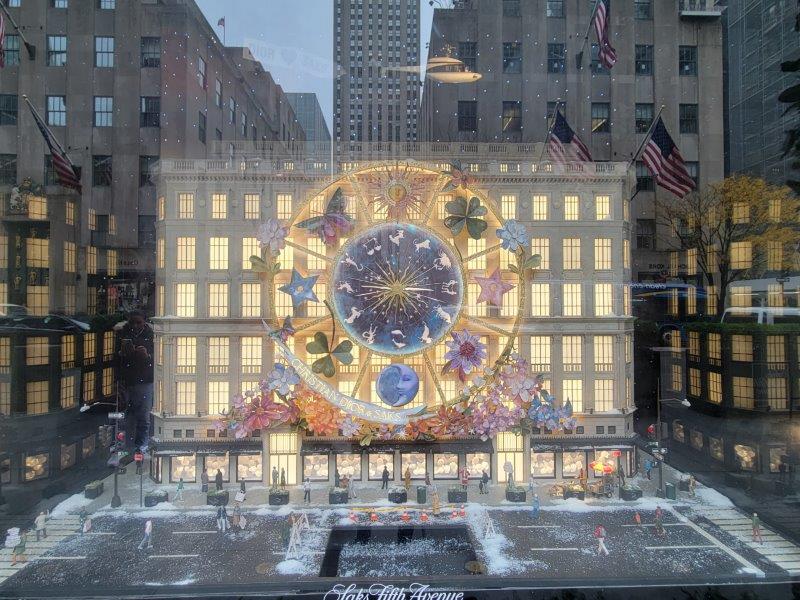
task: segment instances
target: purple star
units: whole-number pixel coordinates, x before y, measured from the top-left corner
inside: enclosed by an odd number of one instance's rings
[[[481,287],[481,291],[476,303],[486,302],[498,307],[502,305],[502,296],[516,286],[505,282],[501,279],[500,270],[496,268],[490,277],[475,277],[475,279]]]

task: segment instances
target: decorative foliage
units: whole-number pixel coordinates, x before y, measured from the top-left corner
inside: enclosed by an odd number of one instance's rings
[[[286,316],[282,325],[281,328],[271,332],[270,334],[271,336],[281,340],[282,342],[286,342],[289,338],[296,333],[296,331],[293,326],[292,321],[290,316]]]
[[[443,171],[442,174],[451,177],[450,181],[444,186],[443,191],[444,192],[452,191],[461,188],[466,190],[469,187],[475,183],[475,179],[464,169],[463,169],[460,161],[452,161],[450,164],[451,168],[450,171]]]
[[[494,271],[489,277],[480,277],[476,276],[475,279],[481,288],[477,303],[486,302],[498,307],[502,305],[502,297],[508,292],[516,286],[502,280],[499,268]]]
[[[334,360],[335,359],[343,364],[348,365],[352,363],[353,359],[351,352],[353,345],[351,341],[346,339],[341,342],[332,349],[329,350],[329,345],[328,338],[325,333],[319,331],[314,334],[314,339],[306,345],[307,352],[314,355],[324,355],[312,362],[312,371],[315,373],[321,373],[327,377],[333,377],[336,371]]]
[[[290,282],[280,287],[279,291],[287,294],[291,297],[293,309],[296,309],[308,300],[318,302],[318,299],[313,290],[313,288],[319,276],[316,275],[305,278],[295,269],[293,268]]]
[[[506,221],[502,227],[496,230],[497,237],[501,240],[501,244],[503,248],[511,252],[517,252],[521,247],[526,248],[529,242],[529,238],[526,226],[518,221],[512,219]]]
[[[286,397],[290,391],[290,387],[300,383],[300,378],[293,367],[284,365],[280,363],[275,363],[273,368],[266,381],[268,390],[274,391],[282,397]]]
[[[329,201],[323,214],[306,219],[294,225],[315,234],[328,246],[334,246],[338,244],[339,237],[350,232],[353,226],[353,219],[346,213],[345,199],[340,188],[337,188]]]
[[[288,228],[280,221],[274,218],[270,218],[259,226],[257,234],[257,238],[262,248],[268,248],[273,255],[277,255],[285,246],[285,239],[288,233]]]
[[[464,382],[467,374],[481,365],[486,356],[486,346],[482,343],[478,337],[465,330],[451,333],[452,339],[445,342],[448,350],[445,355],[446,362],[442,369],[442,373],[447,373],[451,371],[455,371],[461,381]]]
[[[482,217],[486,215],[488,211],[481,203],[477,197],[473,196],[467,202],[466,198],[460,197],[445,204],[445,209],[451,214],[443,220],[445,225],[455,237],[463,230],[465,226],[470,237],[474,239],[480,239],[488,226],[486,222]]]

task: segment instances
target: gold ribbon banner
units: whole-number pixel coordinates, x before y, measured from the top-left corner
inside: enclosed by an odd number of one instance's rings
[[[279,339],[272,336],[270,338],[289,363],[308,387],[321,396],[327,401],[352,416],[371,422],[399,426],[407,425],[411,417],[422,417],[426,409],[420,408],[400,410],[391,410],[382,408],[349,396],[340,392],[321,379]]]

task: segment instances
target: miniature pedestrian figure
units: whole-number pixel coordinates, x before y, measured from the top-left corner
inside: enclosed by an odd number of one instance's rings
[[[41,511],[34,520],[36,539],[37,542],[40,541],[40,536],[46,539],[47,535],[46,527],[47,515],[45,511]]]
[[[144,535],[138,547],[139,551],[145,548],[145,545],[149,549],[153,549],[152,538],[152,528],[153,530],[152,520],[148,519],[145,524]]]
[[[79,513],[79,530],[81,536],[85,533],[84,527],[87,520],[87,514],[86,509],[82,508]]]
[[[490,479],[488,474],[486,470],[484,469],[481,476],[482,492],[480,493],[486,494],[490,493],[489,492],[488,487],[489,479]]]
[[[280,471],[280,483],[281,489],[285,489],[286,487],[286,475],[285,468],[282,467]]]
[[[663,511],[660,505],[657,505],[655,512],[655,518],[658,519],[663,519]]]
[[[220,532],[225,533],[228,528],[228,516],[226,508],[224,505],[218,507],[217,514],[217,528]]]
[[[407,467],[404,474],[404,486],[406,490],[407,494],[409,492],[411,485],[411,476],[410,467]]]
[[[240,522],[242,513],[240,504],[236,503],[233,510],[231,522],[232,528],[236,530],[240,530],[241,528]]]
[[[468,482],[470,473],[466,467],[464,467],[461,471],[461,485],[463,490],[466,491],[468,486]]]
[[[203,493],[207,493],[209,488],[209,478],[208,473],[206,468],[204,468],[201,474],[201,490]]]
[[[696,490],[696,480],[694,476],[690,474],[688,480],[688,489],[690,496],[694,498],[696,495],[695,488]]]
[[[222,491],[223,487],[223,476],[221,472],[222,471],[218,469],[215,476],[215,487],[217,491]]]
[[[638,527],[636,528],[642,529],[642,525],[640,513],[637,511],[634,516],[634,524]]]
[[[184,486],[184,482],[182,476],[179,480],[176,491],[174,499],[175,502],[184,500],[183,496]]]
[[[272,472],[271,474],[272,482],[272,486],[275,490],[278,486],[278,482],[279,474],[278,470],[276,466],[273,466]]]
[[[758,541],[760,544],[764,544],[763,539],[761,532],[760,523],[760,519],[755,511],[752,516],[752,541],[754,542]]]
[[[659,537],[666,537],[666,531],[663,524],[663,519],[661,514],[657,513],[654,522],[655,534]]]
[[[426,470],[425,479],[425,483],[426,491],[431,485],[431,481],[429,473],[428,474]]]
[[[603,554],[608,556],[609,552],[604,542],[606,535],[606,531],[602,524],[599,524],[595,530],[594,535],[598,542],[597,556]]]
[[[437,517],[440,513],[440,498],[437,490],[434,487],[432,494],[432,514]]]
[[[534,494],[532,506],[532,513],[533,519],[538,521],[540,512],[540,500],[538,494]]]
[[[27,559],[25,555],[27,539],[27,530],[22,530],[19,535],[18,539],[14,545],[12,551],[12,559],[11,566],[15,565],[19,562],[27,562]]]
[[[586,471],[582,468],[581,467],[579,474],[579,481],[581,486],[583,490],[587,490],[588,478]]]
[[[353,499],[357,498],[356,482],[354,477],[350,477],[348,480],[348,499]]]
[[[336,488],[340,488],[341,486],[341,476],[339,471],[338,468],[335,470],[334,487]]]
[[[311,500],[311,485],[310,478],[306,477],[303,483],[304,497],[303,499],[304,503],[310,504]]]
[[[652,474],[651,474],[653,466],[652,460],[648,459],[647,458],[644,462],[644,468],[645,474],[648,480],[652,480]]]
[[[381,489],[388,489],[389,477],[389,472],[388,468],[385,464],[381,475],[382,483]]]

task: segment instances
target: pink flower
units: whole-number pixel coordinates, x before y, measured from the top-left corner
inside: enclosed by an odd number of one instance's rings
[[[269,396],[261,396],[254,399],[247,407],[247,413],[244,422],[245,427],[251,432],[258,429],[265,429],[273,424],[285,421],[288,415],[288,411],[285,406],[277,403]]]
[[[461,382],[465,381],[465,375],[469,373],[474,369],[478,368],[486,357],[486,346],[482,343],[478,337],[465,330],[451,333],[452,339],[446,342],[448,351],[445,355],[446,363],[443,368],[443,374],[452,370],[456,372]]]

